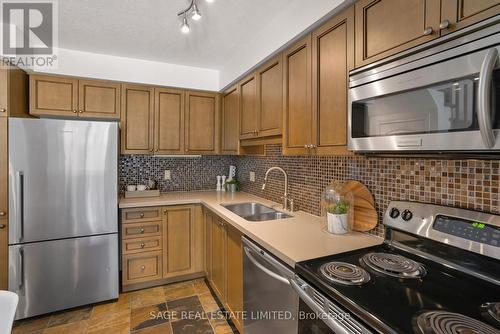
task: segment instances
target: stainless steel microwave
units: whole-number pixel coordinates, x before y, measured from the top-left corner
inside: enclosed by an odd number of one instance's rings
[[[470,152],[481,153],[500,153],[500,18],[496,17],[452,34],[382,62],[351,72],[349,80],[348,113],[348,148],[354,151],[372,153],[382,152],[391,153],[409,152],[430,153]]]

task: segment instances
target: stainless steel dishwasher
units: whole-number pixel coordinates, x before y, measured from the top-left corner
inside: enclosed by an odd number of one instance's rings
[[[294,272],[271,255],[259,246],[247,239],[243,237],[244,263],[244,310],[246,314],[244,321],[244,330],[245,334],[296,334],[298,331],[298,313],[299,297],[290,285],[289,279],[294,277]]]

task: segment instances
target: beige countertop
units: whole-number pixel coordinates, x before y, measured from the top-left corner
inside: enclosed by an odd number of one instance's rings
[[[345,235],[333,235],[326,232],[324,218],[312,215],[301,211],[293,212],[291,218],[261,222],[250,222],[229,211],[220,204],[224,203],[255,202],[274,207],[280,211],[281,205],[259,197],[243,192],[234,193],[210,191],[195,191],[191,192],[176,192],[163,194],[158,197],[142,198],[122,198],[119,203],[119,208],[127,208],[187,204],[194,204],[199,203],[204,205],[244,234],[255,241],[283,261],[292,267],[297,262],[371,246],[381,244],[384,239],[364,233],[355,232]]]

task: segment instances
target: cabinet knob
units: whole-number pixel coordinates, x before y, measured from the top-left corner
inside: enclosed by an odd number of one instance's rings
[[[428,27],[424,29],[423,35],[431,35],[433,33],[433,29],[432,27]]]
[[[142,234],[145,232],[144,228],[141,228],[140,231],[141,235]]]
[[[445,29],[449,28],[450,24],[450,21],[446,19],[442,21],[441,21],[439,25],[440,30],[441,29]]]
[[[6,225],[4,224],[0,224],[0,229],[2,229],[6,228]]]
[[[145,246],[145,244],[143,243],[140,244],[141,249],[143,249]]]
[[[145,266],[143,266],[145,265],[141,266],[141,271],[144,271],[145,270]]]
[[[0,211],[0,218],[2,216],[6,216],[6,212],[2,211]]]
[[[6,109],[4,108],[0,108],[0,112],[5,113],[6,111]]]
[[[163,212],[164,215],[168,214],[167,213],[167,209],[164,209]]]
[[[140,217],[143,218],[144,218],[144,213],[140,213]]]
[[[80,110],[77,112],[82,113],[83,113],[83,110]]]
[[[77,113],[79,111],[75,109],[74,108],[73,113]]]

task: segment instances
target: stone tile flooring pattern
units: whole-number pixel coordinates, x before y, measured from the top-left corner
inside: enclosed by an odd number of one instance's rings
[[[123,333],[144,334],[227,334],[238,333],[232,322],[226,321],[220,306],[214,297],[211,291],[203,279],[189,281],[120,294],[119,299],[115,302],[99,304],[20,321],[15,323],[12,334],[57,334],[62,333],[81,334],[85,333],[90,334],[119,334]]]

